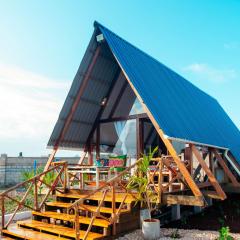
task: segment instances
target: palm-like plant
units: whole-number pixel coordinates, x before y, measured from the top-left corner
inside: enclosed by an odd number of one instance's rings
[[[136,197],[137,199],[136,204],[140,202],[141,206],[142,207],[146,207],[148,208],[150,219],[151,217],[151,212],[156,208],[156,204],[158,195],[150,185],[148,175],[150,162],[158,150],[157,146],[152,152],[150,148],[150,152],[146,155],[145,153],[142,158],[142,159],[137,165],[137,167],[134,174],[130,177],[127,187],[128,190],[132,190],[136,191],[137,195]]]

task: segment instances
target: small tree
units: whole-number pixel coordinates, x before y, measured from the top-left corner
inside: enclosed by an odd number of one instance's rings
[[[149,170],[150,161],[151,161],[155,154],[158,150],[157,146],[152,152],[150,148],[150,152],[148,154],[144,154],[142,160],[137,165],[137,167],[134,173],[130,178],[127,187],[128,190],[132,190],[136,191],[137,195],[136,197],[137,199],[136,204],[139,202],[142,208],[146,207],[148,209],[150,218],[151,220],[151,213],[155,208],[156,210],[156,205],[158,196],[156,192],[150,185],[148,176]]]

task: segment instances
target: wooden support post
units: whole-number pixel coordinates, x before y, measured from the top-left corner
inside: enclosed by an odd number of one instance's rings
[[[207,175],[209,180],[222,200],[226,199],[226,195],[224,191],[223,190],[215,177],[211,171],[208,167],[206,163],[201,156],[199,152],[195,146],[196,145],[190,144],[191,150],[192,148],[193,154],[194,154],[201,165],[203,169]]]
[[[100,125],[99,123],[96,129],[96,158],[99,159],[100,157]]]
[[[115,219],[116,211],[116,203],[115,188],[115,183],[113,180],[112,187],[112,218]],[[114,220],[113,225],[113,235],[116,235],[116,223]]]
[[[209,165],[212,172],[215,177],[215,170],[214,163],[213,154],[210,148],[208,148],[209,154]]]
[[[79,211],[78,213],[79,208],[77,204],[74,209],[75,211],[75,228],[76,240],[80,240],[80,230],[79,215]]]
[[[163,161],[162,159],[158,160],[160,161],[159,163],[159,167],[158,182],[158,199],[159,203],[162,203],[162,182],[163,174],[162,176],[163,168]]]
[[[37,178],[35,178],[34,181],[34,207],[36,210],[37,212],[39,210],[38,205],[38,189]]]
[[[220,166],[221,166],[225,173],[231,181],[232,182],[234,186],[239,187],[240,185],[240,184],[236,179],[235,177],[229,169],[228,167],[221,156],[217,151],[218,150],[214,149],[212,150],[214,154],[217,159]]]
[[[92,149],[92,145],[90,141],[88,148],[88,165],[93,165],[93,160]]]
[[[143,153],[144,148],[143,145],[144,145],[143,142],[143,123],[141,119],[139,118],[137,118],[136,121],[136,135],[137,151],[137,158],[139,159]]]
[[[2,222],[1,220],[2,229],[4,229],[5,225],[5,203],[4,205],[5,201],[4,196],[2,196],[0,197],[1,205],[1,218]]]
[[[67,188],[69,188],[69,184],[68,173],[67,163],[65,163],[63,167],[64,169],[64,183],[63,181],[64,185],[63,183],[64,192],[66,192]]]

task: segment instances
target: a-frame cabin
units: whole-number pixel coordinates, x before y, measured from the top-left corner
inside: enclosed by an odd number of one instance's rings
[[[51,136],[47,146],[54,149],[45,167],[45,171],[63,166],[58,172],[63,186],[63,192],[57,192],[57,180],[49,191],[56,191],[56,202],[50,203],[43,201],[41,205],[37,205],[33,213],[34,219],[29,222],[20,222],[17,231],[43,230],[47,234],[54,234],[64,238],[82,239],[99,238],[113,235],[136,228],[139,224],[139,213],[133,205],[134,201],[134,193],[127,192],[122,181],[125,173],[132,173],[137,160],[151,148],[158,146],[158,152],[153,161],[153,168],[149,170],[149,183],[159,195],[158,204],[171,204],[205,206],[209,198],[225,200],[227,190],[239,191],[240,159],[240,132],[216,100],[173,71],[142,51],[121,38],[100,24],[95,21],[93,34]],[[55,163],[54,158],[58,149],[81,150],[83,153],[76,166],[71,166],[66,163]],[[107,166],[96,166],[115,155],[128,157],[122,169],[114,171]],[[10,236],[14,229],[6,229],[10,224],[4,227],[3,234]],[[44,185],[43,175],[35,179]],[[50,219],[60,220],[60,224],[51,223]],[[85,212],[85,218],[79,213],[79,209]],[[76,209],[71,215],[71,209]]]

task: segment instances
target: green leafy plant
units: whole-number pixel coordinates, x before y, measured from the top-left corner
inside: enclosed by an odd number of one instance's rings
[[[168,236],[172,239],[180,239],[181,237],[180,233],[179,235],[179,230],[177,229],[175,230]]]
[[[134,174],[130,177],[127,187],[128,190],[134,190],[137,194],[136,198],[137,198],[136,204],[140,203],[141,207],[144,208],[146,207],[148,209],[150,218],[151,218],[151,212],[156,208],[156,204],[158,196],[156,192],[152,189],[149,183],[148,175],[150,162],[153,157],[158,150],[157,146],[152,152],[150,148],[150,150],[148,154],[144,154],[141,161],[137,164],[137,167]]]
[[[45,174],[43,179],[46,184],[51,185],[54,181],[55,180],[57,175],[56,172],[52,171],[49,172]],[[25,181],[26,181],[34,177],[35,176],[34,174],[34,170],[29,170],[31,171],[26,171],[22,172],[22,180]],[[36,170],[36,175],[41,174],[44,170],[44,168],[42,167],[38,167]],[[43,184],[40,186],[39,187],[39,193],[41,194],[43,187],[44,187]],[[25,186],[26,189],[31,185],[29,184]],[[33,188],[31,191],[31,194],[33,194]]]
[[[233,237],[229,235],[229,227],[222,227],[219,231],[219,235],[218,240],[233,240]]]

